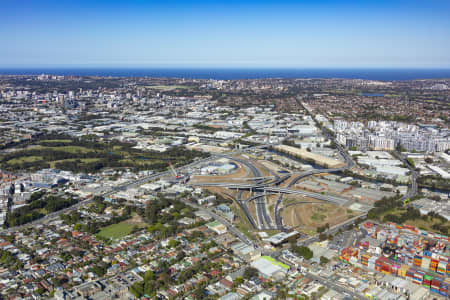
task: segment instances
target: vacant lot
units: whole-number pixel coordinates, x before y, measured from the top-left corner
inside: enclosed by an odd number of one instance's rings
[[[327,223],[331,226],[338,224],[352,217],[353,216],[352,211],[344,207],[326,203],[321,203],[308,203],[289,206],[288,208],[283,210],[282,216],[284,221],[287,225],[295,228],[308,230],[312,231],[316,230],[317,227],[325,225]]]

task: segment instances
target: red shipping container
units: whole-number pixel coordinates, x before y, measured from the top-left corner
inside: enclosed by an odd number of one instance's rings
[[[441,284],[441,281],[434,279],[433,279],[431,283],[431,286],[435,288],[440,288]]]
[[[384,271],[391,272],[391,265],[388,263],[384,262],[382,265],[382,270]]]

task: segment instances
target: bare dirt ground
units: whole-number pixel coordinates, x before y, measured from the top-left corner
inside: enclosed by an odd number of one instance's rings
[[[140,215],[136,213],[133,217],[125,221],[125,222],[129,224],[134,225],[141,227],[145,227],[146,224]]]
[[[295,175],[292,176],[280,185],[282,187],[287,187],[295,177]],[[306,177],[299,181],[300,182],[304,180],[310,179],[315,177],[318,176],[322,176],[329,173],[319,173],[321,174],[317,174],[310,176]],[[290,187],[293,189],[300,189],[294,185]]]
[[[251,197],[252,193],[249,191],[244,191],[241,196],[241,198],[243,201],[246,200]]]
[[[286,225],[296,228],[303,228],[309,230],[315,230],[317,227],[325,225],[327,223],[331,226],[338,224],[350,218],[354,215],[351,211],[344,207],[332,204],[323,203],[314,204],[311,203],[307,204],[303,204],[293,205],[283,210],[282,217]]]
[[[282,166],[277,164],[270,161],[264,160],[260,160],[259,162],[265,167],[275,172],[277,172],[279,170],[292,171]]]

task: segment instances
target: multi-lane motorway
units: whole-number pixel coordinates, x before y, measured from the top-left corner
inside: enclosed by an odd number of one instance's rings
[[[257,189],[253,190],[255,193],[254,197],[256,210],[257,214],[257,220],[259,229],[273,229],[272,221],[267,211],[266,200],[264,196],[264,191],[258,190]],[[233,160],[247,167],[251,171],[253,178],[261,178],[262,176],[260,170],[256,167],[254,165],[250,160],[246,160],[232,157],[231,156],[227,156],[228,159]],[[254,185],[260,185],[264,180],[262,179],[254,179]],[[275,177],[273,181],[277,181],[281,178],[277,174],[273,173]]]
[[[278,193],[289,194],[295,194],[309,197],[320,200],[334,203],[339,205],[343,205],[349,201],[348,199],[340,197],[327,195],[301,190],[287,188],[273,187],[262,184],[258,185],[246,184],[222,183],[192,183],[190,184],[195,186],[214,187],[224,187],[232,189],[241,190],[248,190],[261,193],[265,192],[268,193],[273,193],[280,194]],[[260,194],[256,194],[251,198],[257,199],[262,195]]]

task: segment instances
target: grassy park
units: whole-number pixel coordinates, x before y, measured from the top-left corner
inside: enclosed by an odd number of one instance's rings
[[[183,165],[187,162],[191,162],[196,157],[206,157],[206,154],[196,151],[190,151],[183,147],[174,147],[164,152],[148,151],[135,149],[133,144],[123,143],[117,141],[105,142],[90,138],[78,138],[57,137],[46,137],[32,142],[25,148],[0,155],[0,169],[11,171],[16,171],[20,170],[33,171],[45,168],[55,168],[75,172],[94,173],[106,168],[131,168],[137,170],[147,170],[162,171],[167,170],[170,161],[174,166]]]
[[[123,237],[131,233],[133,228],[135,225],[131,224],[126,221],[110,225],[102,228],[98,234],[100,236],[104,238],[111,239],[118,239]]]

